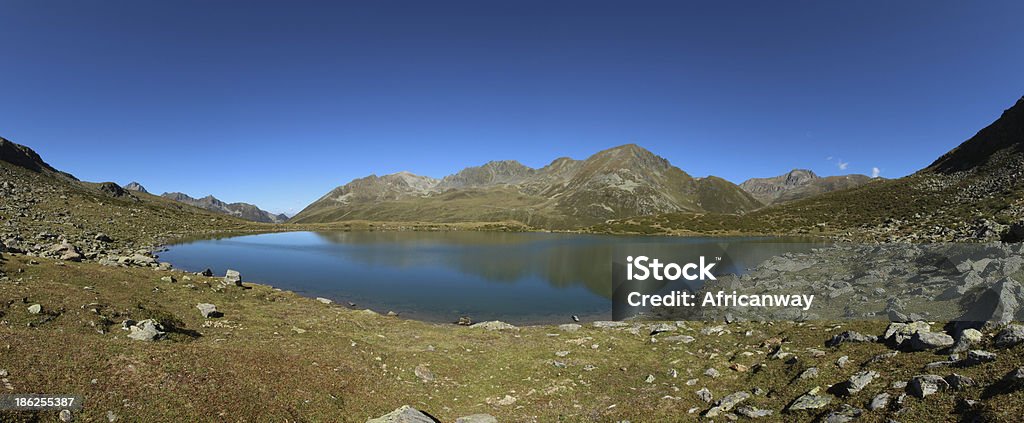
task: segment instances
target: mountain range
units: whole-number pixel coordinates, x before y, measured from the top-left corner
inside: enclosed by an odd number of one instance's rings
[[[865,175],[854,174],[837,176],[821,177],[806,169],[795,169],[785,174],[767,178],[752,178],[745,181],[738,186],[763,203],[768,205],[797,200],[828,192],[852,188],[868,183],[873,179]]]
[[[705,213],[742,213],[762,207],[761,203],[734,184],[717,177],[695,178],[653,153],[633,143],[598,152],[583,161],[560,157],[540,169],[531,168],[516,161],[494,161],[438,179],[403,172],[381,176],[371,175],[335,188],[293,217],[291,222],[308,223],[353,220],[457,222],[462,221],[517,221],[536,227],[559,228],[577,227],[623,217],[682,211]]]
[[[226,203],[210,195],[197,199],[180,192],[162,193],[161,197],[207,210],[219,213],[237,217],[247,220],[266,223],[283,223],[288,220],[288,216],[284,214],[274,214],[267,211],[263,210],[252,204],[239,202],[235,203]]]

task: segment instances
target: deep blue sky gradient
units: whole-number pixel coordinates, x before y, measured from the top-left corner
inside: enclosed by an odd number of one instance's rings
[[[635,141],[695,176],[718,175],[737,183],[749,177],[776,175],[799,166],[824,174],[871,173],[876,166],[884,177],[899,177],[919,169],[981,129],[1024,94],[1024,3],[1018,1],[710,2],[492,1],[238,2],[234,1],[5,1],[0,4],[0,135],[35,149],[53,165],[88,181],[142,182],[152,192],[182,191],[195,196],[211,193],[224,200],[252,202],[270,210],[295,212],[333,187],[358,177],[406,170],[436,178],[492,159],[515,159],[537,168],[560,156],[584,158],[600,149]]]

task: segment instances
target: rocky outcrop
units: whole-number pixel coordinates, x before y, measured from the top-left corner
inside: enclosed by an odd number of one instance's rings
[[[197,199],[179,192],[172,193],[163,193],[161,197],[218,213],[234,216],[243,219],[257,222],[270,223],[282,223],[288,220],[287,216],[283,214],[276,215],[261,209],[254,205],[246,203],[226,203],[212,196],[212,195]]]
[[[764,204],[772,204],[797,200],[828,192],[851,188],[866,184],[873,179],[867,176],[854,174],[838,176],[820,177],[810,170],[804,169],[795,169],[785,174],[767,178],[752,178],[745,181],[738,186]]]

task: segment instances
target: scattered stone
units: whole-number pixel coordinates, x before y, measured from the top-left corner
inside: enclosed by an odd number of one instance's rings
[[[393,411],[375,419],[370,419],[365,423],[436,423],[436,420],[424,413],[407,405],[403,405],[403,406]]]
[[[467,316],[460,316],[458,320],[456,322],[457,325],[464,326],[470,326],[473,324],[471,319]]]
[[[773,410],[761,409],[749,406],[744,406],[737,409],[736,413],[742,416],[753,419],[771,416],[773,414]]]
[[[146,319],[128,327],[131,333],[127,336],[132,339],[142,341],[155,341],[160,339],[165,335],[162,325],[153,319]]]
[[[513,396],[509,395],[505,395],[505,396],[497,401],[496,404],[502,406],[508,406],[513,404],[517,402],[517,398]]]
[[[800,379],[813,379],[818,377],[819,373],[818,368],[814,367],[810,367],[803,371],[798,377]]]
[[[570,354],[570,351],[557,351],[556,353],[555,351],[555,355],[559,357],[565,357]]]
[[[31,304],[27,309],[30,314],[40,314],[42,311],[42,306],[39,304]]]
[[[730,365],[730,369],[737,372],[745,372],[749,370],[748,366],[738,363],[733,363]]]
[[[650,334],[651,336],[655,335],[659,333],[668,332],[673,332],[677,330],[677,326],[666,323],[661,323],[654,325],[651,329]]]
[[[99,242],[109,243],[113,241],[109,236],[103,233],[99,233],[94,236],[95,241],[101,241]]]
[[[228,269],[223,279],[223,285],[230,286],[234,285],[234,286],[242,287],[242,280],[241,276],[239,272],[235,270]]]
[[[926,322],[919,321],[915,322],[907,323],[894,322],[889,324],[883,336],[883,338],[893,346],[898,347],[911,338],[915,334],[921,332],[930,332],[930,325]]]
[[[814,387],[811,390],[797,398],[787,407],[787,411],[795,411],[815,409],[819,409],[827,405],[831,402],[832,396],[820,395],[820,387]]]
[[[713,396],[711,392],[707,388],[703,388],[695,392],[697,396],[703,402],[709,403],[713,400]]]
[[[911,394],[919,398],[924,398],[929,395],[939,392],[947,390],[949,386],[945,379],[937,375],[919,375],[913,377],[908,384],[908,389]]]
[[[852,343],[870,343],[877,342],[878,338],[877,336],[872,336],[866,335],[853,331],[846,331],[835,336],[825,343],[827,347],[836,347],[843,343],[849,342]]]
[[[944,378],[949,385],[952,390],[960,390],[964,389],[968,387],[972,387],[977,385],[975,381],[972,378],[954,373]]]
[[[887,407],[890,401],[890,393],[883,392],[873,397],[868,406],[868,409],[872,411],[880,409]]]
[[[913,351],[922,351],[947,347],[954,345],[954,339],[946,333],[936,332],[926,332],[920,331],[913,334],[909,341],[909,349]]]
[[[966,359],[963,360],[963,364],[965,367],[974,366],[985,363],[995,361],[997,357],[997,354],[981,350],[972,350],[968,352]]]
[[[518,329],[517,327],[508,323],[503,322],[499,321],[488,321],[471,325],[470,328],[482,329],[490,331],[509,330],[513,330]]]
[[[435,374],[424,364],[420,364],[415,367],[414,372],[415,375],[424,382],[431,382],[435,380]]]
[[[740,391],[726,396],[719,400],[714,406],[704,413],[704,416],[709,417],[716,417],[721,414],[731,411],[735,406],[750,398],[750,394],[748,392]]]
[[[994,343],[996,347],[1003,348],[1013,347],[1024,343],[1024,325],[1012,324],[1002,329],[996,336]]]
[[[210,269],[208,268],[199,274],[202,276],[208,277],[212,277],[213,275],[213,271]]]
[[[224,316],[221,312],[219,312],[214,304],[206,303],[200,303],[196,307],[204,318],[216,318]]]
[[[468,416],[460,417],[455,420],[455,423],[498,423],[498,420],[494,416],[487,414],[476,414]]]
[[[619,321],[596,321],[591,324],[596,328],[600,328],[603,329],[624,327],[628,325],[627,323]]]
[[[713,368],[708,368],[703,374],[712,378],[717,378],[721,375],[719,371],[717,369]]]
[[[694,337],[687,335],[674,335],[663,338],[663,341],[668,342],[684,343],[685,344],[693,342],[695,339]]]
[[[824,416],[820,421],[824,423],[846,423],[855,420],[865,411],[847,404],[842,404],[839,409],[831,412]]]
[[[844,356],[839,357],[836,361],[836,366],[842,369],[849,363],[849,357],[844,355]]]
[[[178,281],[172,276],[165,276],[160,278],[161,281],[171,283],[175,283]]]
[[[846,381],[837,386],[836,390],[842,395],[849,396],[861,391],[876,378],[879,377],[879,373],[875,371],[861,371],[854,374]]]
[[[652,383],[655,381],[655,377],[653,374],[649,374],[645,379],[645,383]]]
[[[60,411],[58,416],[60,421],[65,423],[72,422],[73,420],[73,416],[70,410],[66,409]]]
[[[333,304],[333,300],[321,297],[317,297],[316,300],[317,301],[323,304]]]

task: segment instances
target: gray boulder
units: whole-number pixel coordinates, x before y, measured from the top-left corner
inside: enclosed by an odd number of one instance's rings
[[[164,337],[165,335],[164,329],[160,323],[153,319],[145,319],[147,320],[140,321],[129,327],[130,334],[126,336],[132,339],[142,341],[155,341]]]
[[[241,276],[239,272],[235,270],[228,269],[223,280],[223,284],[229,286],[233,286],[231,285],[242,287],[242,280]]]
[[[737,405],[750,398],[751,395],[747,392],[741,391],[726,396],[722,398],[711,408],[704,413],[705,417],[716,417],[721,414],[732,410]]]
[[[498,420],[494,416],[487,414],[476,414],[468,416],[460,417],[455,420],[455,423],[498,423]]]
[[[943,377],[936,375],[916,375],[909,381],[908,386],[909,393],[919,398],[925,398],[926,396],[945,391],[949,388],[949,384]]]
[[[517,327],[508,323],[499,321],[488,321],[471,325],[469,328],[482,329],[490,331],[509,330],[513,330],[518,329]]]
[[[797,398],[788,406],[786,410],[791,412],[793,411],[810,410],[819,409],[831,403],[832,397],[830,396],[820,394],[820,387],[816,387]]]
[[[1002,329],[996,336],[994,342],[995,346],[1001,348],[1007,348],[1017,346],[1024,342],[1024,325],[1015,324],[1011,324]]]
[[[437,420],[426,414],[418,410],[407,405],[403,405],[403,406],[391,412],[377,418],[367,420],[367,423],[437,423]]]
[[[204,318],[214,318],[221,317],[224,315],[220,312],[219,312],[214,304],[206,303],[200,303],[196,307]]]
[[[913,351],[922,351],[947,347],[952,346],[955,341],[950,335],[940,332],[926,332],[920,331],[913,334],[909,341],[909,349]]]

